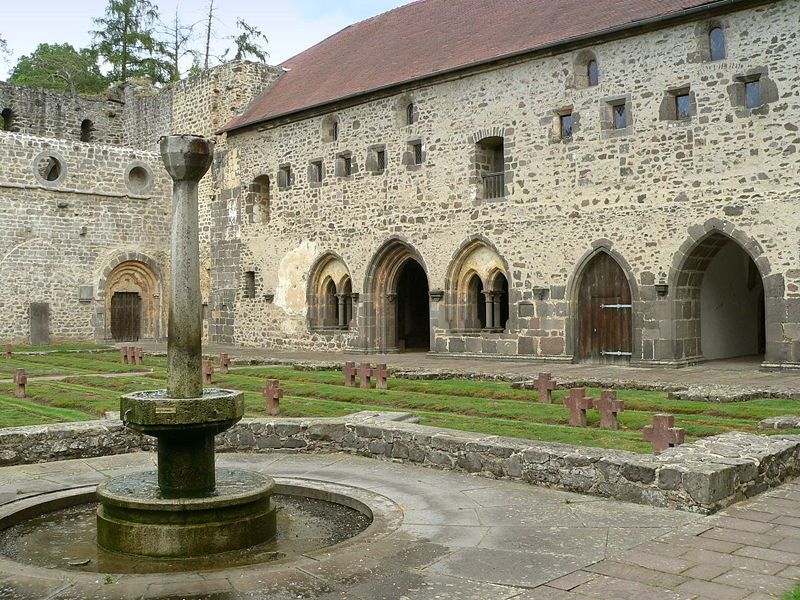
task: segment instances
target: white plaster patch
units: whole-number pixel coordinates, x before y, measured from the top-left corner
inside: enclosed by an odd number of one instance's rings
[[[287,252],[280,262],[278,269],[278,280],[275,292],[274,304],[286,311],[289,315],[302,316],[306,309],[306,288],[311,266],[317,253],[317,245],[309,240],[303,240],[299,246]],[[283,322],[289,324],[288,320]]]

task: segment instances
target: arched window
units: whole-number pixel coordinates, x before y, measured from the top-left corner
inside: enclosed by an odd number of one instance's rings
[[[588,62],[587,67],[587,83],[590,87],[599,85],[599,73],[598,64],[596,60],[593,59]]]
[[[329,279],[324,287],[324,295],[323,326],[328,327],[336,327],[339,322],[339,305],[336,292],[336,287],[333,281]]]
[[[412,125],[414,122],[414,114],[415,108],[413,103],[409,103],[406,108],[406,125]]]
[[[470,329],[475,328],[486,329],[486,310],[487,302],[484,293],[484,286],[480,277],[477,273],[472,275],[467,288],[467,300],[469,313],[466,327]]]
[[[7,131],[11,131],[14,123],[14,114],[11,108],[5,108],[0,113],[0,117],[2,120],[2,130]]]
[[[506,277],[503,273],[498,272],[493,281],[492,288],[494,295],[494,316],[493,323],[495,329],[504,330],[507,328],[509,317],[509,285]]]
[[[475,147],[475,166],[481,187],[480,192],[483,198],[488,199],[500,198],[505,196],[505,163],[504,138],[497,136],[483,138],[478,141]]]
[[[709,31],[710,59],[713,61],[726,59],[726,43],[724,31],[719,27],[714,27]]]
[[[335,115],[327,115],[322,119],[321,130],[322,142],[333,142],[338,141],[340,132],[339,121]]]
[[[90,119],[84,119],[81,124],[80,141],[85,142],[89,142],[93,141],[94,124]]]

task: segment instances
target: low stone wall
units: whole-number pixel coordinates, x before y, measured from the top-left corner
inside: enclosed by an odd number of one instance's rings
[[[800,436],[780,435],[770,437],[741,433],[727,433],[671,449],[658,456],[611,450],[484,435],[418,425],[414,416],[404,413],[361,412],[341,418],[299,419],[246,419],[216,438],[219,451],[240,452],[300,451],[309,452],[347,452],[380,459],[406,461],[430,467],[526,481],[532,484],[656,506],[708,514],[782,483],[788,478],[800,474]],[[80,458],[154,449],[153,440],[124,429],[118,420],[1,429],[0,434],[0,464],[7,465]]]

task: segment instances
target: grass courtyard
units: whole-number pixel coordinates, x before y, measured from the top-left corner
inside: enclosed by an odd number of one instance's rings
[[[285,392],[281,405],[282,415],[289,417],[323,417],[340,416],[363,410],[405,411],[417,414],[423,424],[489,434],[628,450],[647,454],[652,448],[642,439],[641,428],[651,422],[653,414],[663,412],[675,414],[676,426],[686,429],[687,442],[703,437],[734,430],[757,432],[758,420],[792,412],[791,400],[759,399],[739,403],[713,404],[668,399],[664,392],[618,390],[618,397],[625,401],[625,411],[619,414],[620,431],[600,430],[598,411],[589,410],[589,428],[575,428],[568,425],[568,409],[560,402],[568,390],[555,390],[555,404],[539,404],[536,391],[512,389],[509,383],[466,380],[411,380],[390,378],[389,390],[345,388],[341,373],[336,371],[306,371],[285,367],[254,367],[237,367],[225,375],[214,373],[214,385],[245,392],[247,416],[256,417],[267,415],[261,391],[267,378],[278,378]],[[64,379],[29,381],[27,399],[15,399],[13,383],[0,383],[0,427],[95,419],[108,411],[117,410],[119,394],[126,392],[163,387],[165,383],[165,358],[146,356],[144,366],[121,365],[117,351],[87,352],[67,352],[64,347],[59,352],[40,355],[15,354],[12,358],[0,357],[0,379],[10,378],[16,368],[25,368],[29,378],[51,376]],[[597,396],[601,390],[588,389],[588,396]]]

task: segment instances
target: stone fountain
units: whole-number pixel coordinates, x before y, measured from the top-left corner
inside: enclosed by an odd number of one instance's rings
[[[106,550],[153,557],[190,557],[239,549],[267,541],[275,535],[276,517],[271,497],[276,483],[270,478],[254,472],[232,469],[215,469],[214,437],[240,420],[244,412],[243,394],[232,390],[202,389],[202,304],[200,290],[198,224],[198,183],[212,163],[214,142],[198,136],[182,135],[161,137],[160,148],[165,167],[173,180],[171,247],[171,291],[169,308],[167,390],[137,392],[121,397],[120,411],[125,425],[137,431],[157,438],[157,470],[125,475],[106,482],[98,487],[97,541]]]

